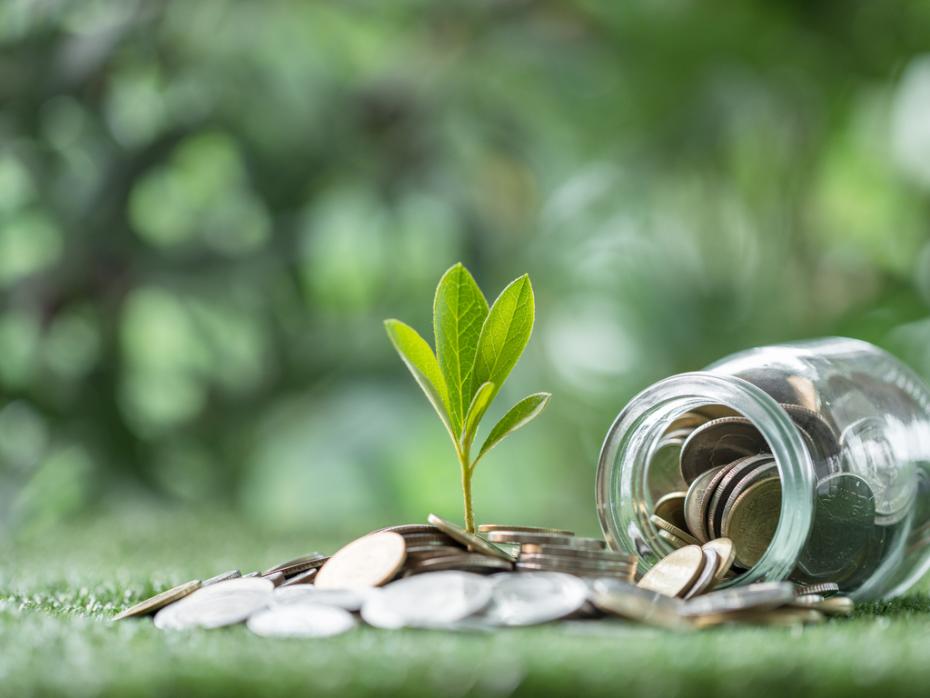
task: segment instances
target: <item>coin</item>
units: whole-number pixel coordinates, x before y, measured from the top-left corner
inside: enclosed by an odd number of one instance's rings
[[[775,463],[774,458],[769,454],[759,454],[740,459],[724,467],[721,478],[715,483],[713,490],[702,511],[702,517],[709,539],[719,537],[722,524],[723,511],[726,504],[740,483],[756,471]]]
[[[465,548],[457,545],[453,546],[427,545],[429,546],[408,546],[407,551],[407,561],[410,562],[437,557],[441,557],[461,554],[466,552]]]
[[[742,611],[714,616],[702,616],[694,619],[695,625],[700,628],[704,628],[727,623],[733,623],[778,626],[790,626],[814,624],[824,621],[824,616],[819,611],[812,609],[801,609],[789,607],[783,607],[767,610],[754,610]]]
[[[627,619],[670,629],[681,630],[687,629],[691,626],[679,614],[682,603],[679,599],[657,592],[647,590],[626,582],[609,578],[599,578],[593,581],[590,598],[595,607],[602,611]]]
[[[824,420],[818,412],[798,404],[781,403],[781,405],[795,424],[811,437],[821,457],[828,458],[836,455],[841,450],[838,438],[832,427]]]
[[[650,521],[657,527],[670,533],[680,540],[684,541],[688,544],[701,544],[691,534],[666,521],[660,517],[655,515],[650,515]]]
[[[488,572],[505,570],[509,571],[513,569],[513,563],[508,561],[498,559],[476,553],[464,553],[459,554],[425,559],[416,561],[407,566],[409,572],[418,572],[444,570],[465,570],[475,572],[479,571]]]
[[[124,610],[114,617],[113,620],[122,620],[127,618],[143,616],[153,614],[162,608],[187,596],[201,587],[201,582],[197,580],[192,580],[161,592],[134,605]]]
[[[648,457],[646,471],[644,477],[651,499],[656,500],[669,491],[681,491],[687,489],[687,484],[682,480],[679,464],[682,447],[689,432],[682,432],[679,436],[666,435],[658,442]]]
[[[438,531],[433,533],[428,533],[406,534],[404,537],[408,550],[412,547],[443,546],[454,546],[461,547],[458,541],[444,533]]]
[[[514,557],[497,546],[472,533],[434,514],[429,514],[428,521],[457,541],[474,551],[510,562],[514,561]],[[489,539],[495,534],[490,532]]]
[[[200,589],[177,602],[163,608],[156,615],[154,621],[156,627],[163,630],[183,630],[197,627],[204,628],[216,628],[243,622],[253,613],[270,605],[273,601],[272,592],[273,586],[268,580],[256,578],[238,578],[217,583]]]
[[[312,583],[319,569],[310,569],[287,579],[279,586],[284,587],[289,587],[301,585],[308,585]]]
[[[678,549],[690,544],[678,538],[664,529],[660,529],[656,531],[658,536],[670,544],[673,548]]]
[[[687,524],[687,528],[691,533],[693,538],[696,538],[695,543],[699,540],[703,542],[709,539],[706,530],[702,514],[710,483],[715,480],[718,474],[723,470],[724,466],[717,466],[698,475],[691,484],[686,495],[684,507],[684,514]]]
[[[403,524],[401,525],[389,526],[374,532],[395,532],[404,536],[415,534],[432,534],[442,533],[439,529],[432,525],[428,524]]]
[[[493,587],[490,605],[482,615],[483,619],[496,625],[519,626],[540,624],[571,615],[581,609],[587,601],[588,586],[577,577],[557,572],[534,572],[515,575],[506,575],[496,580]]]
[[[303,638],[336,636],[354,628],[356,624],[354,617],[347,611],[338,607],[316,604],[296,604],[288,606],[276,606],[258,612],[248,617],[247,626],[252,633],[264,637],[296,637]]]
[[[653,513],[668,522],[681,529],[687,529],[688,525],[685,519],[684,509],[687,492],[678,491],[676,492],[671,492],[661,497],[655,504],[653,508]]]
[[[823,582],[821,583],[803,585],[799,585],[796,592],[798,596],[809,595],[814,595],[829,596],[839,592],[839,585],[833,582]]]
[[[261,575],[266,576],[276,572],[281,572],[285,577],[289,577],[312,568],[317,568],[322,566],[328,558],[320,552],[312,552],[287,561],[280,563],[265,570]]]
[[[735,548],[733,542],[728,538],[717,538],[702,545],[703,551],[712,550],[717,554],[718,560],[718,564],[715,578],[718,582],[723,579],[730,570],[735,560]]]
[[[394,532],[377,532],[358,539],[341,548],[319,570],[315,578],[315,585],[320,588],[361,588],[379,586],[391,580],[404,564],[406,553],[404,537]]]
[[[467,572],[443,571],[409,577],[393,582],[366,599],[361,611],[362,617],[366,622],[377,627],[391,628],[410,627],[441,627],[461,620],[483,609],[490,602],[493,584],[485,577]]]
[[[711,592],[684,602],[680,612],[685,616],[700,616],[732,613],[751,609],[764,610],[775,608],[790,603],[795,597],[795,588],[793,584],[786,582],[765,582]]]
[[[566,546],[586,550],[602,550],[606,548],[605,542],[599,539],[571,536],[565,536],[545,534],[536,534],[506,531],[494,531],[487,534],[489,540],[494,543],[535,544],[544,544]]]
[[[736,561],[743,567],[750,568],[758,562],[768,548],[778,526],[781,504],[781,483],[779,477],[775,476],[752,485],[739,495],[724,515],[721,533],[732,540],[736,551]]]
[[[610,560],[635,564],[637,560],[636,556],[610,550],[586,550],[565,546],[560,546],[544,544],[523,544],[520,549],[520,555],[529,554],[539,554],[560,557],[602,560]]]
[[[702,549],[704,557],[703,566],[700,573],[690,588],[688,588],[682,597],[687,600],[704,593],[712,588],[716,580],[716,575],[718,567],[718,557],[716,552],[710,549],[704,550]]]
[[[900,444],[891,443],[888,436],[889,426],[885,418],[877,417],[868,417],[855,421],[844,429],[840,438],[844,453],[857,455],[845,459],[851,472],[863,478],[873,492],[875,519],[880,525],[890,526],[902,520],[911,509],[910,505],[917,494],[917,478],[914,474],[914,464],[903,460]]]
[[[269,580],[276,587],[277,587],[284,583],[287,580],[282,572],[274,572],[270,574],[262,575],[262,578]]]
[[[228,571],[218,574],[202,582],[200,586],[208,586],[218,582],[241,577],[241,574],[239,570],[228,570]]]
[[[333,589],[318,589],[312,585],[299,585],[290,587],[280,587],[274,590],[274,600],[276,604],[313,604],[338,607],[348,611],[358,611],[362,606],[369,590]]]
[[[830,581],[843,585],[849,577],[859,572],[863,556],[867,551],[876,529],[874,496],[869,485],[862,477],[849,473],[838,473],[822,480],[817,484],[814,516],[807,542],[798,559],[798,570],[811,582]]]
[[[727,464],[743,457],[771,451],[758,429],[745,417],[723,417],[706,423],[692,433],[682,447],[680,466],[683,479],[690,484],[702,473],[713,467]]]
[[[711,419],[707,416],[696,412],[686,412],[673,420],[665,432],[668,435],[675,432],[686,430],[689,432],[705,423]]]
[[[626,561],[604,560],[577,558],[571,558],[560,556],[554,556],[542,554],[527,553],[521,555],[517,562],[522,563],[533,563],[543,565],[549,564],[579,569],[608,571],[613,570],[628,572],[633,566]]]
[[[692,585],[702,571],[704,563],[704,553],[698,545],[689,545],[672,552],[661,560],[645,573],[638,583],[641,588],[662,593],[671,596],[680,596]]]
[[[827,615],[835,616],[852,614],[855,604],[849,597],[843,596],[834,596],[822,599],[819,603],[815,604],[814,608],[818,611]]]
[[[567,536],[575,536],[574,532],[562,529],[525,526],[518,526],[498,524],[483,524],[478,526],[478,531],[482,533],[489,533],[493,531],[514,531],[526,533],[536,533]]]

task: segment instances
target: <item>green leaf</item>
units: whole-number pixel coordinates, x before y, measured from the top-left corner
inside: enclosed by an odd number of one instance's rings
[[[454,442],[456,438],[449,421],[447,388],[436,358],[429,344],[411,327],[396,319],[387,319],[384,324],[389,338],[402,359],[438,414]]]
[[[495,384],[488,382],[481,385],[475,393],[466,415],[464,430],[461,439],[461,447],[467,452],[476,434],[478,426],[480,422],[487,410],[492,400],[495,390]]]
[[[493,382],[498,391],[522,353],[531,335],[534,319],[534,299],[532,287],[528,275],[523,275],[509,284],[496,299],[482,327],[477,350],[473,379],[477,385],[487,382]]]
[[[507,436],[528,423],[542,412],[551,397],[550,393],[541,392],[528,396],[513,406],[492,429],[475,460],[475,464],[489,451]]]
[[[446,382],[448,393],[449,416],[456,433],[462,433],[467,409],[474,395],[473,387],[472,376],[481,329],[489,310],[487,301],[474,279],[462,264],[458,263],[446,271],[437,286],[433,308],[434,332],[439,365]]]

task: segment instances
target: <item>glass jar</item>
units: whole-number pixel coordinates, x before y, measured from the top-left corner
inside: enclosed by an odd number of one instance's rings
[[[611,547],[637,554],[644,570],[683,542],[656,525],[655,506],[662,495],[681,487],[692,496],[696,472],[713,483],[721,466],[735,473],[734,458],[747,460],[753,450],[766,453],[770,497],[754,510],[718,484],[707,508],[693,507],[698,527],[707,528],[698,543],[743,521],[737,534],[764,524],[766,505],[772,512],[771,530],[745,569],[720,583],[722,587],[783,578],[806,583],[834,582],[858,600],[899,594],[914,584],[930,566],[930,392],[924,383],[897,359],[867,342],[842,338],[826,339],[753,349],[727,357],[703,371],[676,375],[654,384],[632,399],[616,418],[607,435],[599,458],[596,498],[601,527]],[[711,437],[723,427],[706,427],[713,422],[734,425],[765,440]]]

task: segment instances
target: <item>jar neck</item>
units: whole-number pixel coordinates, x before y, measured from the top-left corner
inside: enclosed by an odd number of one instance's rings
[[[638,552],[645,569],[656,561],[647,554],[650,549],[660,557],[673,550],[659,535],[649,518],[653,504],[646,479],[649,456],[672,421],[681,414],[709,404],[724,405],[740,413],[755,425],[769,444],[781,478],[782,494],[779,522],[768,550],[753,568],[734,580],[729,580],[720,586],[788,578],[808,537],[813,515],[815,480],[811,457],[794,423],[774,399],[753,384],[735,377],[709,372],[694,372],[676,375],[654,384],[633,398],[617,417],[607,434],[599,458],[596,487],[598,514],[603,532],[612,548]]]

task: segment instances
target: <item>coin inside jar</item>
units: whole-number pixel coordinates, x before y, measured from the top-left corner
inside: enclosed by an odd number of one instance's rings
[[[737,497],[724,515],[722,523],[722,534],[733,541],[737,563],[748,569],[756,564],[768,548],[778,524],[781,505],[781,483],[778,477],[774,476],[751,485]]]
[[[682,448],[680,466],[682,477],[689,485],[702,473],[716,466],[724,465],[743,457],[755,455],[770,450],[764,438],[752,422],[744,417],[723,417],[709,422],[697,428],[688,438]]]

